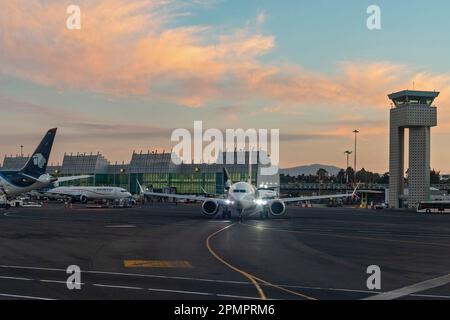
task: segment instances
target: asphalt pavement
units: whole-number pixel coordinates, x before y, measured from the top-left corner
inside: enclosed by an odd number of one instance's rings
[[[251,216],[242,222],[233,220],[209,219],[202,216],[200,205],[158,203],[126,209],[88,209],[81,205],[69,209],[57,204],[36,208],[14,208],[0,213],[0,299],[222,299],[363,299],[380,297],[384,299],[450,299],[450,215],[427,215],[410,212],[387,210],[378,211],[348,208],[303,208],[289,206],[287,218],[263,220]],[[381,289],[373,289],[367,287],[367,268],[374,265],[380,268]],[[71,275],[66,272],[69,266],[77,266],[81,270],[79,290],[67,288],[67,280]]]

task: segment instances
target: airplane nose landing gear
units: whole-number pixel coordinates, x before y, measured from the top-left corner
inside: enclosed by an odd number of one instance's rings
[[[231,219],[231,212],[227,206],[224,206],[222,210],[222,218],[225,219]]]
[[[243,222],[243,216],[244,210],[242,209],[238,209],[239,222]]]

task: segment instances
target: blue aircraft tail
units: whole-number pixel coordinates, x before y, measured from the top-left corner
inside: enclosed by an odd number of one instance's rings
[[[37,148],[33,154],[22,169],[21,172],[37,178],[46,172],[48,162],[53,144],[56,134],[57,128],[53,128],[48,131]]]

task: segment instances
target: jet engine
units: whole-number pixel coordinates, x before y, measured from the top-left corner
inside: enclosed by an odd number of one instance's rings
[[[87,197],[84,195],[80,195],[79,197],[79,201],[82,203],[86,204],[88,201]]]
[[[46,174],[44,174],[38,177],[37,181],[45,185],[47,185],[53,182],[56,182],[57,180],[57,178],[50,176],[52,175]]]
[[[219,209],[219,205],[217,201],[213,200],[208,200],[202,203],[202,213],[205,215],[210,217],[216,215]]]
[[[269,205],[269,210],[272,216],[280,216],[284,215],[286,211],[286,207],[284,202],[280,200],[273,200]]]

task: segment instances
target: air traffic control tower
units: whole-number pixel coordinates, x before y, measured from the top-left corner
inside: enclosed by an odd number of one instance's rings
[[[407,199],[408,207],[415,208],[421,201],[425,201],[429,199],[430,191],[430,128],[437,125],[437,108],[432,105],[434,100],[440,92],[416,91],[407,90],[391,94],[387,97],[393,101],[393,106],[390,111],[390,172],[389,195],[389,204],[391,208],[397,208],[404,207],[404,200]],[[404,140],[405,128],[409,128],[409,149],[408,196],[404,196]]]

